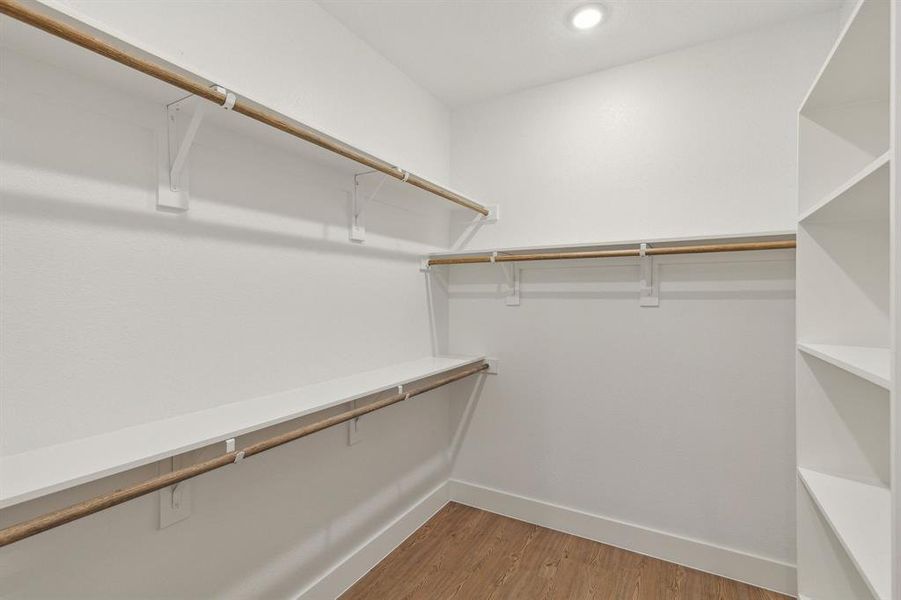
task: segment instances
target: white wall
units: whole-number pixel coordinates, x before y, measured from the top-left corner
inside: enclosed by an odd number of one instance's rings
[[[490,267],[454,267],[450,275],[450,342],[452,352],[483,351],[500,358],[502,376],[489,381],[476,406],[453,476],[462,481],[768,559],[777,571],[794,560],[794,253],[777,252],[660,259],[660,308],[638,307],[638,264],[632,259],[523,264],[521,307],[504,306],[503,275]],[[837,32],[834,12],[486,102],[454,113],[452,166],[455,185],[502,204],[501,223],[479,231],[470,248],[795,229],[796,110]],[[678,553],[674,559],[714,568]],[[458,396],[456,409],[462,412],[467,399]],[[785,574],[781,588],[791,589],[791,577]]]
[[[377,204],[367,211],[370,238],[363,247],[347,241],[349,175],[225,129],[203,126],[190,160],[192,209],[184,216],[156,211],[156,127],[162,123],[162,106],[91,80],[77,70],[45,64],[5,48],[2,55],[0,269],[2,337],[0,407],[0,448],[8,454],[213,405],[240,400],[432,354],[444,324],[431,318],[418,256],[447,242],[447,216]],[[268,597],[292,597],[447,479],[450,426],[446,388],[363,419],[363,442],[348,448],[343,427],[330,430],[193,481],[193,515],[186,521],[159,531],[154,494],[0,550],[0,597]],[[311,2],[227,3],[137,3],[87,2],[70,5],[106,27],[258,99],[430,176],[447,178],[449,113]],[[1,512],[2,526],[157,473],[154,465]],[[222,452],[217,448],[198,452],[196,458]],[[77,50],[59,43],[66,57]]]
[[[454,186],[502,207],[502,224],[483,228],[469,245],[474,248],[752,232],[795,229],[797,120],[796,110],[836,32],[836,13],[827,13],[808,19],[510,95],[453,112],[452,165]]]
[[[166,60],[190,70],[251,99],[440,183],[448,180],[449,113],[442,104],[312,1],[257,0],[241,2],[209,2],[140,0],[109,2],[102,0],[43,0],[45,3]]]

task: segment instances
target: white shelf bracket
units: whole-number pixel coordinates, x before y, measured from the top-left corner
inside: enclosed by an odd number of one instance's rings
[[[169,177],[170,181],[170,189],[175,192],[179,191],[180,177],[197,132],[205,114],[205,106],[201,103],[196,104],[192,116],[182,140],[178,140],[178,114],[183,108],[183,103],[190,98],[173,103],[167,106],[170,167]]]
[[[360,417],[357,417],[347,421],[347,445],[350,446],[354,445],[360,442],[362,438],[360,428]],[[350,409],[352,410],[357,408],[357,401],[355,400],[350,402]]]
[[[351,241],[360,242],[365,241],[365,227],[364,212],[366,207],[376,196],[381,189],[388,177],[387,174],[376,171],[368,171],[361,173],[355,174],[352,197],[351,216],[351,221],[349,237]],[[377,174],[382,175],[372,192],[367,195],[360,190],[361,178],[367,176]]]
[[[640,260],[639,306],[643,307],[659,307],[659,291],[658,272],[657,267],[652,256],[646,254],[648,244],[641,243],[639,252]]]
[[[497,265],[501,269],[504,274],[508,289],[508,293],[505,299],[506,306],[520,306],[520,291],[521,269],[514,263],[509,264],[497,262],[497,252],[493,252],[490,259],[491,263]]]
[[[191,514],[191,501],[192,481],[183,481],[159,491],[159,528],[163,529],[188,518]],[[174,456],[168,461],[168,467],[164,466],[164,463],[160,465],[160,473],[175,471],[183,466],[183,456]]]
[[[468,244],[483,225],[497,223],[499,219],[500,209],[499,205],[488,205],[489,215],[483,215],[479,212],[472,218],[456,239],[451,245],[452,251],[458,251]]]
[[[194,140],[206,113],[207,103],[191,95],[169,104],[166,109],[167,161],[166,159],[168,190],[161,189],[158,195],[158,208],[183,211],[188,209],[188,175],[185,168]],[[219,86],[211,86],[225,95],[225,100],[221,107],[226,110],[232,110],[236,100],[235,94]],[[178,135],[179,114],[186,112],[193,106],[192,116],[181,139]]]
[[[438,268],[434,268],[428,264],[430,258],[426,257],[423,257],[420,262],[420,271],[424,274],[429,285],[434,281],[445,293],[449,293],[450,287],[450,273],[446,269]]]

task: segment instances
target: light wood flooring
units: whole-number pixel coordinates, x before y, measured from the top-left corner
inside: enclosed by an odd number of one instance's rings
[[[480,599],[709,600],[789,600],[786,596],[581,538],[451,502],[440,511],[344,594],[342,600],[380,599],[467,600]]]

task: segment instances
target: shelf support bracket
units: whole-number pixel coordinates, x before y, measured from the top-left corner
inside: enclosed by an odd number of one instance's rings
[[[499,205],[488,205],[489,215],[476,214],[462,230],[458,237],[451,245],[452,251],[459,251],[470,242],[483,225],[497,223],[499,219],[500,208]]]
[[[507,286],[508,292],[504,302],[508,306],[520,306],[520,289],[521,269],[514,263],[508,264],[496,262],[498,252],[494,251],[490,258],[490,262],[498,266],[504,274]]]
[[[183,481],[159,491],[159,529],[163,529],[188,518],[191,514],[191,501],[192,481]],[[160,474],[177,470],[186,465],[188,456],[172,456],[168,461],[168,465],[162,462],[159,466]]]
[[[378,194],[388,177],[387,174],[376,171],[367,171],[354,175],[354,183],[352,196],[351,217],[351,224],[349,237],[351,241],[360,242],[365,241],[365,228],[364,211],[366,207]],[[361,178],[369,175],[380,174],[381,176],[373,191],[365,196],[360,189]]]
[[[167,105],[166,109],[167,141],[168,190],[160,190],[158,197],[158,208],[181,211],[188,210],[188,184],[185,166],[197,133],[206,113],[207,105],[193,94]],[[178,135],[178,114],[193,105],[193,112],[182,139]],[[230,111],[236,102],[236,95],[220,86],[211,86],[226,95],[222,108]]]
[[[653,256],[647,255],[646,252],[648,247],[648,243],[641,243],[639,252],[640,260],[639,305],[642,307],[659,307],[659,280],[657,266],[654,261]]]
[[[171,104],[167,106],[170,170],[169,174],[170,188],[174,193],[179,191],[180,180],[183,169],[198,129],[205,115],[205,104],[197,103],[185,133],[179,142],[178,137],[177,127],[178,121],[177,116],[181,109],[184,102],[193,99],[190,97]]]
[[[347,445],[350,446],[354,445],[361,441],[362,436],[359,427],[360,421],[360,417],[357,417],[347,421]],[[357,401],[355,399],[349,403],[351,411],[357,408]]]

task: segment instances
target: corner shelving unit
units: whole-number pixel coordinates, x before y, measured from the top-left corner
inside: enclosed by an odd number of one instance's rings
[[[799,214],[797,240],[797,333],[798,597],[814,600],[901,600],[892,583],[898,558],[893,551],[893,503],[898,503],[892,464],[898,460],[891,420],[897,403],[892,365],[896,340],[891,327],[895,317],[897,300],[891,292],[897,263],[892,255],[895,244],[893,200],[894,157],[893,153],[892,28],[894,5],[887,0],[860,0],[799,111]]]

